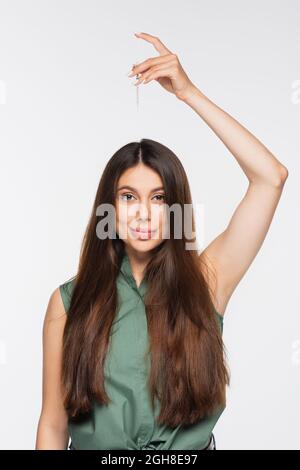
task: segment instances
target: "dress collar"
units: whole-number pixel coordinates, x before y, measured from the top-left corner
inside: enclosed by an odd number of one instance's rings
[[[127,253],[125,252],[122,260],[120,270],[126,279],[130,286],[140,294],[144,295],[146,290],[147,285],[145,277],[142,280],[138,288],[136,282],[136,281],[134,277],[133,278],[132,270],[129,258]]]

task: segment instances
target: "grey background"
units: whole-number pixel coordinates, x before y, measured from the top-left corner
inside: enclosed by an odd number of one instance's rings
[[[140,86],[140,110],[136,106],[136,89],[126,75],[135,61],[158,56],[152,45],[134,37],[134,32],[143,31],[157,36],[177,55],[190,78],[209,98],[236,118],[261,140],[290,171],[283,195],[262,248],[230,300],[224,318],[224,336],[231,373],[231,385],[228,390],[227,408],[214,429],[218,449],[300,449],[299,436],[300,331],[299,306],[299,202],[300,42],[300,3],[296,1],[156,1],[147,2],[133,1],[6,1],[0,0],[0,139],[1,259],[0,376],[0,448],[5,449],[33,449],[41,404],[42,356],[42,325],[49,297],[53,290],[75,273],[81,242],[102,170],[113,153],[125,143],[144,137],[155,139],[170,147],[181,159],[189,177],[194,203],[202,205],[201,226],[205,245],[225,229],[235,208],[246,191],[247,180],[234,158],[211,130],[193,110],[163,89],[156,81]]]

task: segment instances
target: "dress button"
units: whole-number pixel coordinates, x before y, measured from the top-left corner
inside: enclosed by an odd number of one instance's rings
[[[138,438],[137,442],[139,446],[143,447],[145,443],[142,438],[138,437]]]

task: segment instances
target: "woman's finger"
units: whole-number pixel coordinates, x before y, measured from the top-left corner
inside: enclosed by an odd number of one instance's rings
[[[172,53],[162,42],[158,37],[145,33],[141,32],[139,33],[135,33],[136,36],[143,39],[152,44],[159,53],[161,55],[171,54]]]
[[[140,64],[135,66],[132,68],[132,72],[128,75],[130,77],[137,74],[142,73],[149,69],[151,67],[152,69],[152,67],[160,65],[165,64],[172,60],[173,56],[173,54],[169,54],[165,56],[154,57],[156,58],[150,58],[146,60]]]
[[[166,67],[162,67],[160,66],[155,69],[156,70],[150,69],[152,70],[142,75],[134,85],[137,85],[141,83],[141,82],[146,83],[154,79],[166,77],[172,79],[174,79],[174,68],[171,64]]]

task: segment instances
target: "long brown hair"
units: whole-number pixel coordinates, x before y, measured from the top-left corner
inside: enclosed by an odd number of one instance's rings
[[[156,246],[146,269],[147,291],[144,299],[149,333],[149,352],[151,356],[151,369],[148,383],[153,406],[155,397],[160,401],[160,413],[156,422],[172,427],[193,424],[226,403],[226,387],[229,383],[229,373],[227,368],[225,350],[220,329],[217,322],[210,288],[203,273],[206,268],[200,260],[197,250],[186,250],[185,245],[186,240],[184,234],[180,239],[172,237],[175,227],[170,224],[170,237]],[[103,366],[109,345],[110,331],[118,305],[116,281],[125,250],[124,241],[117,236],[100,239],[95,232],[99,220],[95,210],[101,204],[115,204],[117,183],[123,172],[141,162],[158,172],[163,182],[167,203],[170,207],[174,202],[184,208],[184,204],[193,204],[186,174],[178,157],[165,145],[149,139],[143,139],[139,142],[132,142],[119,149],[108,162],[101,177],[90,218],[82,242],[78,269],[63,337],[62,382],[64,393],[64,405],[69,417],[73,419],[80,418],[91,411],[93,400],[105,405],[112,401],[105,391]],[[195,231],[194,215],[192,215],[192,230]]]

